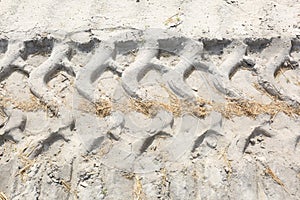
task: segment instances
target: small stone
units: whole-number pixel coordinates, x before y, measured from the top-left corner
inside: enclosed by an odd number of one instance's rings
[[[245,152],[247,154],[252,154],[253,153],[250,149],[246,149]]]
[[[215,149],[217,146],[217,139],[214,137],[208,137],[207,139],[206,137],[206,142],[209,147],[213,149]]]
[[[254,145],[255,145],[256,142],[254,138],[251,138],[250,141],[251,144]]]
[[[61,182],[57,179],[53,178],[50,179],[55,183],[59,183]]]
[[[226,166],[225,168],[224,166],[224,169],[227,174],[231,172],[231,169],[230,168]]]
[[[80,185],[81,186],[85,188],[89,186],[88,185],[86,182],[81,182]]]
[[[243,59],[244,63],[247,64],[248,67],[253,67],[255,65],[255,61],[251,58],[247,56],[244,56]]]
[[[257,139],[258,142],[260,142],[264,141],[264,138],[261,136],[260,135]]]

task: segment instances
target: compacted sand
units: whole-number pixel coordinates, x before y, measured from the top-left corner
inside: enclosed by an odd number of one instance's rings
[[[226,1],[178,0],[157,1],[150,0],[106,1],[34,0],[28,1],[0,0],[0,200],[13,199],[156,199],[300,199],[300,161],[299,157],[300,125],[300,73],[299,69],[300,53],[300,0],[270,1],[257,0],[249,1]]]

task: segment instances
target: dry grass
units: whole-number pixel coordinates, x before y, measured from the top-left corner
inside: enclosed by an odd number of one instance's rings
[[[278,101],[272,101],[271,103],[267,104],[263,104],[252,100],[236,99],[228,99],[226,103],[224,104],[217,104],[213,105],[213,109],[223,114],[224,117],[229,118],[233,117],[234,116],[245,116],[255,118],[259,115],[262,114],[267,114],[273,117],[279,112],[282,112],[289,116],[298,115],[300,115],[300,108],[296,107],[293,107],[286,103],[282,101],[276,100]]]
[[[21,161],[22,162],[24,167],[22,167],[16,175],[16,176],[20,175],[22,181],[25,182],[27,177],[27,172],[34,164],[34,160],[27,159],[29,158],[23,155],[18,156],[20,157]]]
[[[63,186],[66,190],[67,192],[71,193],[71,188],[70,184],[66,181],[62,179],[61,181],[60,179],[60,184],[63,185]]]
[[[129,103],[129,109],[132,110],[136,111],[145,115],[149,117],[154,116],[156,112],[157,109],[153,108],[156,106],[157,108],[158,104],[158,103],[154,101],[150,101],[148,100],[142,101],[144,100],[138,99],[130,98]]]
[[[23,111],[30,112],[34,112],[38,110],[41,110],[46,111],[48,108],[48,106],[41,102],[39,99],[32,95],[28,101],[19,101],[19,102],[15,100],[12,101],[13,105],[17,108]]]
[[[232,161],[228,160],[228,150],[230,143],[229,145],[225,147],[225,148],[221,153],[221,157],[219,159],[222,157],[227,167],[226,174],[227,172],[227,179],[229,180],[231,178],[232,172],[233,171],[232,168],[231,162]]]
[[[173,113],[174,116],[178,116],[181,115],[182,111],[181,103],[179,99],[174,95],[175,96],[169,96],[170,102],[171,103],[165,103],[153,100],[147,100],[137,99],[131,98],[129,102],[130,107],[129,105],[130,110],[133,110],[143,114],[149,117],[151,117],[155,115],[159,109],[163,109],[172,113]]]
[[[130,98],[128,105],[115,105],[109,100],[103,99],[96,102],[93,109],[85,110],[89,112],[95,111],[96,115],[102,118],[110,115],[113,110],[113,107],[118,108],[123,107],[122,109],[126,111],[135,111],[143,114],[149,117],[153,117],[159,109],[163,109],[172,113],[175,117],[179,117],[185,112],[194,114],[197,118],[205,118],[213,110],[222,113],[223,116],[227,118],[231,118],[235,116],[239,117],[244,116],[255,118],[259,115],[263,114],[267,114],[273,117],[278,113],[282,112],[291,117],[294,116],[300,116],[300,107],[294,107],[283,101],[275,100],[268,104],[263,104],[254,100],[236,99],[229,99],[224,103],[213,103],[201,98],[197,99],[196,102],[189,102],[178,99],[175,95],[168,91],[169,95],[169,103],[165,103],[153,100],[146,100]],[[13,105],[14,107],[26,112],[34,112],[40,110],[49,111],[50,107],[42,102],[33,96],[27,101],[18,101],[14,99],[6,97],[1,97],[0,104],[3,107],[7,107]]]
[[[56,107],[54,103],[52,104],[47,104],[43,102],[39,99],[33,95],[31,95],[29,99],[21,101],[15,98],[7,96],[0,96],[0,106],[4,107],[8,107],[11,106],[25,112],[35,112],[39,110],[46,111],[55,112]]]
[[[146,199],[145,194],[143,192],[142,184],[140,178],[136,175],[135,174],[134,183],[134,188],[133,192],[134,200],[142,200]]]
[[[161,189],[160,193],[164,196],[169,198],[170,196],[170,184],[168,176],[168,172],[167,172],[166,168],[163,168],[160,170],[161,174]]]
[[[73,194],[74,200],[76,200],[78,199],[77,195],[77,191],[76,190],[72,190],[71,184],[67,181],[66,182],[63,178],[62,180],[61,178],[60,183],[64,188],[66,191],[67,192],[71,194],[72,196]]]
[[[181,115],[182,113],[182,103],[180,99],[168,88],[164,85],[161,85],[162,89],[163,87],[167,93],[168,93],[169,97],[170,104],[168,104],[162,105],[164,109],[165,109],[170,112],[174,114],[173,115],[177,117]]]
[[[164,23],[166,26],[172,24],[177,24],[181,22],[180,15],[180,13],[175,13],[177,14],[173,15],[166,20],[165,21]]]
[[[112,102],[110,100],[102,99],[100,100],[98,100],[95,104],[96,115],[102,118],[107,116],[111,114],[112,110]]]
[[[224,117],[229,118],[236,116],[245,116],[255,118],[261,114],[267,114],[273,117],[279,112],[282,112],[289,116],[300,115],[300,109],[296,107],[293,107],[283,101],[275,100],[268,104],[263,104],[253,100],[237,99],[229,99],[224,103],[212,103],[206,100],[202,99],[198,99],[195,104],[188,102],[181,101],[173,94],[167,90],[169,94],[170,102],[169,104],[164,103],[156,101],[151,101],[135,100],[131,99],[131,109],[144,114],[147,116],[153,116],[153,113],[155,113],[155,108],[162,108],[170,112],[175,116],[180,116],[183,112],[188,112],[193,113],[196,117],[203,118],[207,116],[211,110],[218,111],[222,113]],[[206,106],[212,106],[212,108],[210,109]]]
[[[196,104],[191,106],[192,107],[189,107],[194,115],[199,118],[204,118],[208,115],[211,110],[210,109],[212,108],[208,108],[212,105],[212,103],[206,100],[199,98],[196,100]]]
[[[8,200],[8,197],[2,192],[0,192],[0,200]]]
[[[279,178],[279,177],[275,175],[275,173],[269,168],[271,167],[267,167],[265,171],[266,175],[267,174],[278,184],[288,193],[289,193],[286,188],[284,184]]]
[[[167,174],[167,170],[164,168],[162,168],[161,170],[162,178],[161,176],[162,180],[162,184],[165,188],[166,187],[168,180]]]
[[[133,180],[136,176],[134,173],[130,172],[122,172],[122,176],[129,180]]]
[[[30,148],[30,141],[19,153],[18,157],[22,163],[24,167],[21,168],[15,176],[20,176],[22,181],[25,182],[27,177],[27,172],[36,162],[36,160],[34,159],[30,159],[29,156],[34,152],[35,148]]]
[[[159,109],[163,109],[171,113],[175,116],[177,117],[181,115],[182,113],[183,104],[182,104],[181,100],[177,98],[177,96],[164,86],[162,86],[167,92],[169,96],[169,103],[165,103],[154,100],[144,100],[140,99],[130,98],[129,105],[130,110],[133,110],[143,114],[149,117],[153,117],[157,112]]]
[[[118,110],[126,112],[129,111],[135,111],[143,114],[149,117],[153,117],[159,109],[163,109],[171,113],[176,117],[180,117],[183,113],[190,113],[199,118],[205,118],[212,111],[216,111],[222,113],[223,116],[227,118],[231,118],[235,116],[239,117],[244,116],[255,118],[259,115],[263,114],[267,114],[273,117],[279,112],[282,112],[291,117],[300,115],[300,108],[294,107],[283,101],[278,100],[271,97],[273,101],[267,105],[253,100],[239,99],[228,99],[223,103],[214,103],[204,99],[198,98],[195,102],[181,100],[168,88],[162,84],[161,86],[168,94],[168,103],[161,102],[156,100],[149,100],[130,98],[128,104],[119,105],[108,99],[101,99],[89,106],[82,106],[86,112],[95,112],[96,115],[102,118],[110,115],[113,110]],[[7,107],[12,106],[26,112],[34,112],[40,110],[50,112],[55,115],[55,110],[56,106],[52,103],[46,104],[41,101],[36,97],[33,94],[28,101],[19,101],[15,98],[4,96],[0,96],[0,107]],[[256,87],[260,87],[257,84]]]
[[[267,114],[273,117],[278,113],[282,112],[291,117],[296,115],[300,116],[300,107],[294,107],[283,101],[275,100],[268,104],[264,104],[253,100],[237,99],[229,99],[224,103],[213,103],[208,101],[204,99],[199,99],[195,102],[180,101],[179,99],[172,97],[169,104],[156,101],[145,100],[135,99],[130,99],[129,110],[133,110],[143,114],[149,117],[154,116],[158,109],[163,109],[168,111],[172,113],[176,117],[181,116],[185,112],[194,114],[197,118],[205,118],[212,111],[216,111],[222,113],[223,116],[227,118],[231,118],[235,116],[239,117],[244,116],[255,118],[259,115],[263,114]]]

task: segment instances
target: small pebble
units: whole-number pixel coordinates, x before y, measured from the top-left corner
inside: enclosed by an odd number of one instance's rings
[[[260,142],[264,141],[264,138],[261,136],[260,135],[257,139],[258,142]]]
[[[254,138],[251,138],[250,141],[250,142],[253,146],[256,142]]]
[[[88,185],[86,182],[81,182],[80,185],[81,186],[85,188],[89,186]]]
[[[206,137],[206,142],[209,147],[213,149],[215,149],[217,146],[217,139],[214,137],[208,137],[207,139]]]
[[[231,169],[230,168],[226,166],[225,168],[224,166],[224,169],[227,174],[231,172]]]

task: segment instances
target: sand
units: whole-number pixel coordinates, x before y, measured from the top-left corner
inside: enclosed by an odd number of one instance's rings
[[[53,1],[46,0],[18,1],[0,0],[0,199],[202,199],[299,199],[300,172],[299,147],[300,91],[299,84],[300,38],[300,2],[295,0],[275,1],[232,1],[222,0],[210,1],[151,1],[71,1],[67,0]]]

